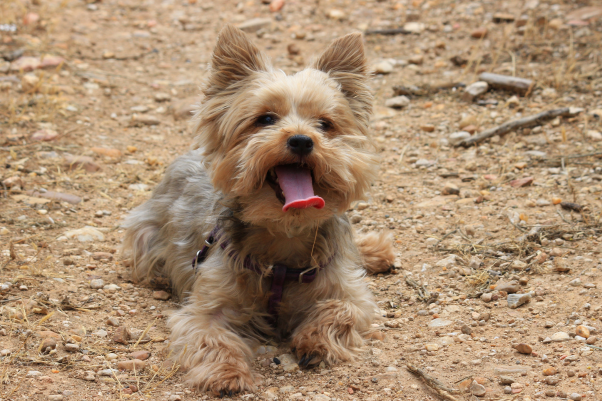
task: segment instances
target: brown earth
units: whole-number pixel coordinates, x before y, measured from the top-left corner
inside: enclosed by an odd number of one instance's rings
[[[0,210],[0,400],[208,399],[210,395],[187,388],[177,367],[169,363],[165,316],[176,304],[128,281],[127,269],[116,253],[124,234],[119,225],[126,213],[147,198],[168,164],[189,146],[188,110],[204,77],[218,30],[227,22],[238,25],[262,17],[249,33],[285,72],[296,73],[333,38],[355,30],[405,28],[412,33],[365,36],[369,58],[380,73],[371,80],[376,99],[373,134],[382,156],[382,167],[371,198],[349,212],[358,231],[392,230],[399,259],[392,273],[367,278],[385,317],[377,323],[384,339],[370,341],[355,361],[289,374],[271,360],[288,350],[259,349],[254,367],[265,378],[257,393],[234,397],[248,399],[398,399],[421,400],[438,398],[435,392],[405,369],[409,361],[446,385],[460,389],[457,399],[602,399],[602,366],[600,296],[602,189],[602,68],[602,11],[595,1],[349,1],[291,1],[274,13],[262,1],[147,1],[3,0],[0,4],[0,158],[2,164]],[[477,133],[513,119],[560,107],[581,108],[576,113],[492,138],[468,149],[450,144],[450,135],[462,129]],[[531,79],[535,83],[522,95],[494,88],[472,101],[463,96],[463,86],[476,82],[481,71]],[[397,93],[409,93],[409,104],[399,110],[384,106],[398,85]],[[529,303],[509,309],[507,291],[531,295]],[[125,361],[149,356],[143,363]],[[428,327],[443,321],[444,327]]]

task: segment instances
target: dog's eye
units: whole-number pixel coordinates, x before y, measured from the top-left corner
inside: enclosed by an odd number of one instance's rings
[[[322,119],[323,120],[319,120],[319,129],[323,131],[328,131],[332,129],[333,129],[333,125],[330,121]]]
[[[257,118],[256,123],[257,126],[269,126],[275,124],[277,120],[275,116],[266,114],[261,116]]]

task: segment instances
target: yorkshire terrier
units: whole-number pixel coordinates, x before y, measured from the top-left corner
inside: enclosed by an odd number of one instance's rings
[[[174,161],[148,201],[134,210],[125,222],[126,231],[124,249],[131,259],[133,278],[139,281],[165,276],[184,305],[169,318],[173,356],[186,372],[188,381],[196,387],[221,395],[255,390],[259,379],[250,366],[254,348],[270,339],[288,340],[302,369],[323,361],[330,364],[351,359],[362,346],[379,311],[363,276],[387,270],[395,259],[391,235],[372,233],[356,239],[345,213],[354,201],[364,199],[377,173],[377,156],[368,132],[373,100],[368,85],[369,74],[361,34],[349,34],[334,41],[311,66],[291,76],[272,67],[266,56],[238,29],[227,25],[220,33],[212,58],[210,75],[203,89],[204,96],[193,119],[196,136],[192,151]]]

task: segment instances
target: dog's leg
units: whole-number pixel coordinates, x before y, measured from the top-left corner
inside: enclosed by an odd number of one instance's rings
[[[329,364],[333,364],[340,361],[348,360],[363,346],[363,336],[368,333],[373,311],[367,303],[357,303],[347,300],[332,299],[316,303],[315,307],[300,326],[293,333],[291,346],[299,359],[299,365],[303,368],[317,363],[322,360]]]
[[[193,300],[173,315],[168,322],[171,329],[172,346],[177,362],[188,372],[186,378],[193,386],[203,390],[208,390],[218,396],[230,395],[244,391],[254,391],[256,379],[249,364],[252,354],[250,346],[244,341],[242,337],[232,330],[231,319],[219,309],[215,313],[210,313]]]
[[[368,273],[369,274],[376,274],[388,271],[394,263],[395,255],[393,244],[393,236],[389,233],[379,233],[371,232],[360,236],[356,236],[355,242],[361,254],[363,266]]]

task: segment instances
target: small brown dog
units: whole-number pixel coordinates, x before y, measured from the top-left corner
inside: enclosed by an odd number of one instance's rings
[[[391,236],[372,233],[355,241],[345,212],[353,201],[364,198],[376,174],[377,160],[368,133],[373,100],[367,85],[368,75],[361,34],[350,34],[334,41],[312,66],[291,76],[273,68],[265,57],[239,29],[228,26],[221,31],[212,59],[211,75],[204,89],[204,97],[195,116],[196,149],[174,161],[150,199],[132,212],[126,222],[125,252],[131,257],[136,281],[165,275],[185,304],[169,318],[173,353],[194,386],[220,394],[255,390],[257,378],[251,368],[252,349],[271,338],[289,339],[302,368],[323,361],[330,364],[350,359],[362,345],[378,309],[363,278],[366,272],[372,273],[388,269],[394,258]]]

